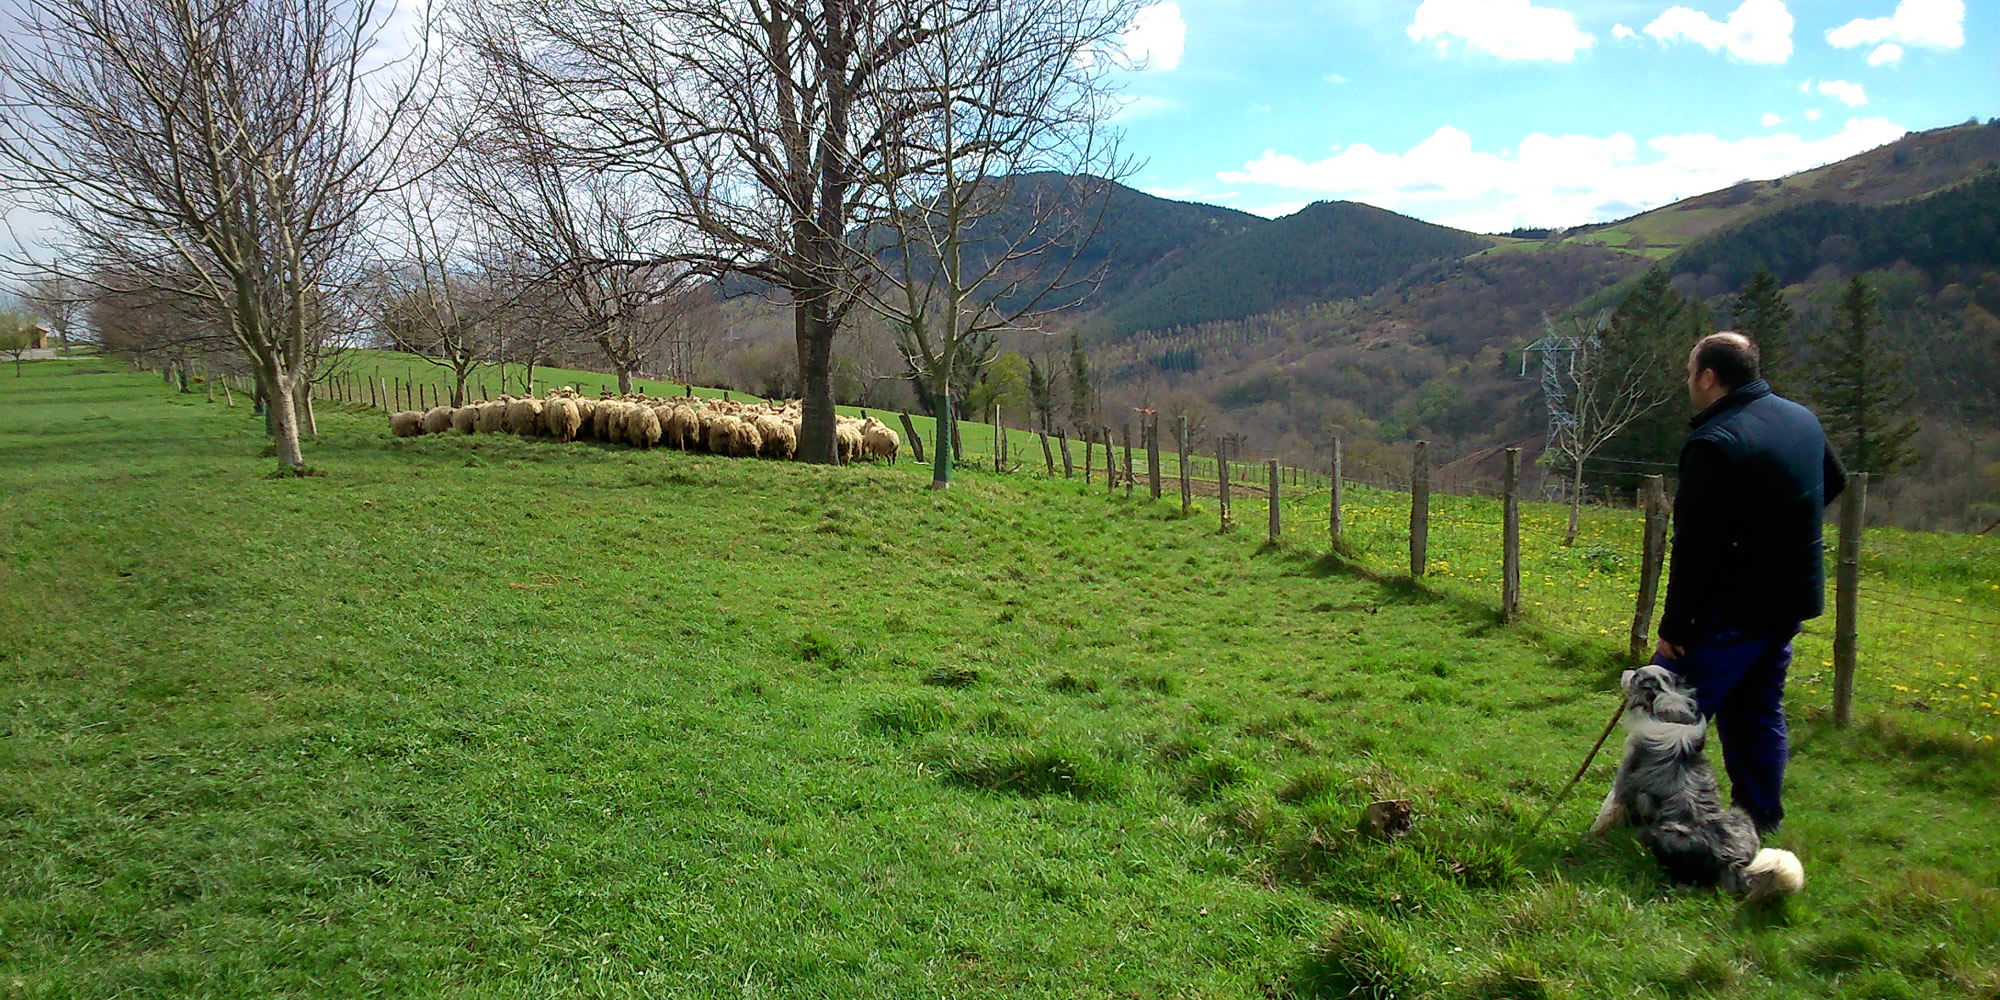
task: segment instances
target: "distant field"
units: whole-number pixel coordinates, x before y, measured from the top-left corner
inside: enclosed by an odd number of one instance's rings
[[[1549,546],[1557,508],[1528,506],[1528,622],[1503,627],[1491,613],[1497,558],[1491,501],[1438,499],[1431,574],[1421,586],[1399,579],[1399,494],[1350,492],[1355,567],[1322,557],[1324,492],[1288,500],[1286,544],[1264,547],[1261,504],[1239,500],[1237,531],[1220,534],[1211,515],[1046,478],[973,469],[942,495],[911,465],[834,468],[494,436],[389,439],[380,413],[326,405],[306,456],[325,476],[274,480],[254,418],[103,361],[48,361],[0,377],[0,997],[605,997],[2000,997],[2000,860],[1989,844],[2000,773],[1990,719],[1913,655],[1989,679],[1993,646],[1933,615],[1869,613],[1855,728],[1832,729],[1809,635],[1790,697],[1796,749],[1783,845],[1806,859],[1805,895],[1770,911],[1667,886],[1631,837],[1579,838],[1610,769],[1603,761],[1544,830],[1530,831],[1609,713],[1637,552],[1631,512],[1591,511],[1577,548]],[[2000,608],[2000,550],[1990,538],[1870,533],[1868,568],[1897,599],[1990,620]],[[1388,844],[1353,832],[1359,809],[1374,797],[1409,797],[1420,814],[1412,837]]]

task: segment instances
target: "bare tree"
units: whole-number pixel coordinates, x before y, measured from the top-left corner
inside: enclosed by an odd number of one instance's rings
[[[66,354],[80,333],[80,322],[89,304],[89,287],[84,283],[66,275],[58,268],[30,277],[23,285],[21,295],[24,302],[44,318],[51,332],[57,335],[60,350]]]
[[[617,378],[620,393],[631,393],[634,374],[678,342],[692,345],[692,315],[708,291],[708,281],[677,254],[681,228],[650,187],[627,174],[598,170],[561,155],[550,116],[530,82],[518,73],[492,73],[470,92],[459,94],[454,113],[445,119],[457,148],[445,171],[456,195],[505,248],[527,282],[562,296],[576,339],[591,345]]]
[[[504,304],[486,281],[478,256],[478,236],[470,232],[463,212],[454,212],[433,187],[416,184],[392,197],[392,220],[382,229],[383,245],[392,249],[382,258],[363,298],[375,328],[398,349],[416,355],[448,372],[452,378],[451,406],[464,406],[467,400],[466,385],[495,352],[494,321]]]
[[[220,313],[270,401],[278,462],[287,471],[304,468],[294,399],[309,378],[331,288],[343,282],[363,212],[402,167],[403,140],[426,106],[422,52],[401,65],[370,60],[385,18],[371,0],[21,0],[15,23],[0,42],[0,173],[63,231],[63,271],[71,276],[106,275],[146,282],[120,291],[154,290],[201,300]]]
[[[794,311],[794,338],[804,402],[798,457],[817,463],[835,462],[832,346],[856,305],[855,254],[847,239],[859,205],[869,201],[888,132],[876,115],[892,66],[913,56],[935,33],[957,27],[945,1],[920,6],[891,0],[647,0],[607,5],[551,0],[499,0],[477,7],[468,1],[464,19],[496,76],[515,76],[548,118],[551,152],[590,171],[631,176],[649,184],[690,241],[675,257],[714,273],[741,271],[782,290]],[[908,16],[918,6],[928,11],[922,20]]]
[[[1584,467],[1597,451],[1638,419],[1672,399],[1673,381],[1662,378],[1658,359],[1653,353],[1608,342],[1605,333],[1610,314],[1602,312],[1591,317],[1571,320],[1563,330],[1553,321],[1545,321],[1546,342],[1558,342],[1565,348],[1553,356],[1551,363],[1558,365],[1551,388],[1562,395],[1562,419],[1555,420],[1546,452],[1557,456],[1570,470],[1570,511],[1563,545],[1573,545],[1578,528]]]
[[[897,325],[912,376],[924,380],[937,422],[932,488],[948,489],[952,465],[950,437],[962,367],[976,371],[995,358],[990,333],[1030,326],[1050,298],[1064,305],[1074,300],[1072,264],[1098,228],[1111,182],[1102,177],[1122,170],[1114,152],[1100,141],[1099,126],[1112,112],[1105,43],[1130,22],[1135,7],[1119,0],[892,0],[896,13],[887,23],[920,39],[884,73],[890,84],[873,93],[882,142],[870,186],[882,192],[882,210],[864,231],[872,280],[863,284],[866,302]],[[989,348],[969,354],[965,350],[981,342]]]
[[[33,314],[22,306],[0,305],[0,354],[5,354],[13,360],[16,378],[20,377],[22,360],[27,352],[34,347],[35,326]]]

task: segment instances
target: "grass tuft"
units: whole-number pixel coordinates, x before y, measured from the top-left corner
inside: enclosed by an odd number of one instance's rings
[[[1352,998],[1356,1000],[1417,1000],[1438,995],[1443,985],[1441,979],[1427,968],[1403,932],[1388,921],[1369,913],[1350,910],[1338,912],[1321,941],[1309,950],[1294,980],[1301,998]]]
[[[962,786],[1032,798],[1053,795],[1062,795],[1084,800],[1107,800],[1118,796],[1120,784],[1116,770],[1097,758],[1060,747],[1040,746],[1016,746],[947,763],[943,769],[949,781]]]

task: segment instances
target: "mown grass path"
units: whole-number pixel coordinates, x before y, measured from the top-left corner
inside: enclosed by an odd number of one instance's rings
[[[1475,600],[1367,575],[1178,518],[1177,505],[1111,499],[1073,484],[972,474],[941,496],[911,467],[831,469],[501,437],[388,439],[379,414],[324,412],[308,457],[326,476],[274,481],[253,419],[100,362],[52,361],[0,386],[0,996],[1338,996],[1358,984],[1446,996],[1994,996],[2000,962],[1995,753],[1943,727],[1892,715],[1843,734],[1801,718],[1784,845],[1804,857],[1812,883],[1788,909],[1747,912],[1714,894],[1668,888],[1630,837],[1578,838],[1608,772],[1602,765],[1539,838],[1525,834],[1610,710],[1607,646],[1500,627]],[[1362,804],[1381,795],[1415,800],[1416,834],[1387,844],[1352,832]]]

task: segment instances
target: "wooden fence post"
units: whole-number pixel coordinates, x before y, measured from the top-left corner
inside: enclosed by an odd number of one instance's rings
[[[1428,441],[1417,441],[1414,449],[1411,480],[1410,534],[1409,540],[1411,578],[1419,578],[1426,574],[1427,563],[1429,483]]]
[[[1191,483],[1190,479],[1187,416],[1183,415],[1178,418],[1178,446],[1179,476],[1181,491],[1183,517],[1189,516],[1191,510]]]
[[[1037,430],[1037,434],[1045,457],[1045,461],[1048,477],[1053,478],[1055,471],[1055,466],[1052,447],[1046,432]]]
[[[1136,476],[1134,470],[1132,433],[1131,423],[1127,419],[1122,426],[1122,438],[1124,454],[1125,484],[1125,493],[1128,498],[1132,497]]]
[[[1091,434],[1086,429],[1083,433],[1085,441],[1085,462],[1083,478],[1087,487],[1091,482],[1094,464],[1095,444]]]
[[[913,455],[918,464],[925,464],[924,445],[922,439],[917,433],[910,416],[906,413],[900,413],[900,421],[905,433],[910,442]]]
[[[1637,594],[1634,620],[1630,635],[1629,653],[1634,662],[1644,663],[1648,658],[1652,647],[1651,636],[1653,614],[1664,560],[1668,518],[1663,475],[1644,476],[1642,492],[1645,522],[1640,583]]]
[[[1219,500],[1218,504],[1221,527],[1226,531],[1230,526],[1231,517],[1230,502],[1230,479],[1228,465],[1229,437],[1225,436],[1219,439],[1217,447],[1217,475],[1219,491]]]
[[[1330,545],[1336,550],[1341,546],[1343,530],[1342,497],[1342,443],[1340,437],[1336,436],[1332,440],[1332,450],[1330,468],[1330,512],[1329,529]]]
[[[1073,461],[1065,431],[1058,427],[1056,432],[1059,449],[1062,456],[1064,476],[1066,480],[1074,477]]]
[[[1143,431],[1148,460],[1151,499],[1158,500],[1162,497],[1161,474],[1161,463],[1158,436],[1158,416],[1156,412],[1147,412],[1143,418]]]
[[[1505,468],[1503,482],[1503,533],[1502,616],[1504,621],[1512,623],[1519,611],[1520,597],[1520,523],[1518,494],[1521,448],[1507,448],[1505,454]]]
[[[1269,497],[1269,542],[1274,545],[1279,544],[1281,533],[1281,468],[1278,460],[1274,459],[1268,461]]]
[[[1115,492],[1118,476],[1118,471],[1116,457],[1114,450],[1114,440],[1108,425],[1101,425],[1101,434],[1106,456],[1107,488],[1107,495]]]
[[[1865,473],[1856,473],[1850,476],[1840,499],[1838,557],[1836,585],[1836,628],[1834,640],[1834,722],[1844,728],[1851,720],[1852,688],[1856,663],[1858,582],[1864,513],[1869,476]]]
[[[228,377],[225,375],[222,381],[222,386],[224,390],[226,404],[227,408],[233,409],[233,394],[230,388]]]

